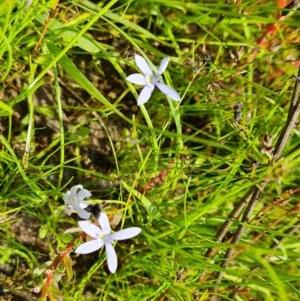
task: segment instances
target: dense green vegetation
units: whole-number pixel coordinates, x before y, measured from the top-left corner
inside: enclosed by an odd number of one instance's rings
[[[1,79],[0,122],[0,300],[97,300],[140,301],[243,300],[294,301],[300,298],[299,188],[300,160],[298,117],[300,109],[299,12],[290,5],[285,8],[275,1],[255,1],[243,0],[226,3],[222,0],[196,1],[141,1],[35,0],[31,1],[3,0],[0,4],[0,75]],[[108,215],[112,229],[117,233],[124,228],[139,227],[131,238],[114,244],[118,259],[118,269],[108,268],[105,248],[86,254],[78,254],[74,251],[89,239],[77,225],[81,219],[76,213],[66,215],[64,199],[72,200],[66,193],[75,185],[81,185],[93,195],[85,194],[84,201],[91,203],[89,220],[97,225],[98,207]],[[143,86],[151,88],[150,99],[143,105],[136,105]],[[137,55],[145,59],[154,75],[146,74],[136,63]],[[159,75],[154,72],[164,58],[169,58],[168,67]],[[143,85],[136,85],[126,77],[138,72]],[[174,90],[161,91],[163,82]]]

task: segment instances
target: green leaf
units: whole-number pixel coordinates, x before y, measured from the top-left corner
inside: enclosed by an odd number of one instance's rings
[[[85,137],[89,135],[90,135],[91,130],[89,128],[85,127],[80,127],[77,132],[76,134],[79,136]]]
[[[73,272],[72,265],[73,267],[73,262],[69,254],[68,253],[65,257],[64,255],[62,262],[66,270],[67,277],[68,281],[72,281],[71,280],[73,277]]]
[[[63,297],[63,295],[64,295],[62,291],[55,287],[51,286],[48,287],[48,292],[52,294],[54,296],[49,295],[50,301],[52,296],[53,301],[54,300],[58,300],[56,298]],[[55,298],[53,299],[53,296],[57,297]]]
[[[43,239],[44,238],[45,238],[48,232],[48,228],[47,225],[42,225],[39,230],[39,238]]]
[[[49,292],[53,295],[57,297],[63,297],[63,292],[57,288],[52,286],[49,286],[48,289]]]
[[[123,181],[122,180],[122,184],[127,191],[132,194],[141,201],[147,211],[152,218],[159,218],[161,215],[157,208],[148,198],[132,187]]]
[[[13,113],[13,111],[11,107],[5,103],[1,101],[0,102],[0,116],[11,116]]]
[[[67,233],[63,234],[62,233],[61,240],[63,243],[68,244],[73,238],[73,236],[71,234]]]
[[[128,118],[127,118],[112,104],[102,95],[99,91],[84,75],[77,67],[69,58],[67,55],[63,55],[59,61],[62,67],[68,74],[71,77],[84,89],[91,95],[101,102],[106,108],[111,110],[122,118],[128,121]],[[48,41],[47,46],[49,50],[55,57],[60,55],[62,51],[59,47]]]

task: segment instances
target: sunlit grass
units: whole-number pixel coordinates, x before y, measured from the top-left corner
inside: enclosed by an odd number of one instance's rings
[[[228,300],[299,300],[299,224],[298,219],[299,133],[296,127],[279,160],[273,163],[271,153],[286,122],[299,61],[296,45],[299,41],[299,11],[282,20],[276,19],[277,10],[275,1],[264,4],[251,1],[225,5],[223,1],[204,3],[185,1],[114,1],[89,1],[34,1],[27,9],[21,1],[5,1],[0,6],[0,75],[2,80],[0,106],[1,129],[0,144],[0,257],[0,288],[8,298],[22,297],[28,300],[207,300],[215,296]],[[104,251],[78,256],[73,251],[82,243],[77,215],[67,216],[64,211],[63,194],[75,184],[80,184],[92,192],[91,203],[100,204],[110,218],[115,230],[135,226],[142,228],[140,235],[115,245],[119,263],[117,273],[109,274]],[[179,104],[156,89],[147,103],[140,107],[135,104],[141,87],[126,82],[126,76],[138,71],[133,58],[136,52],[157,67],[165,56],[171,59],[164,76],[165,83],[174,88],[183,99]],[[242,222],[229,216],[230,212],[253,187],[261,187],[266,184],[248,221]],[[215,237],[225,221],[233,221],[222,242]],[[244,225],[243,233],[236,244],[230,243],[235,230]],[[241,119],[235,120],[234,106],[242,103]],[[234,250],[227,266],[222,265],[227,250]],[[276,22],[277,29],[266,36],[267,26]],[[259,41],[265,34],[267,40],[259,46]]]

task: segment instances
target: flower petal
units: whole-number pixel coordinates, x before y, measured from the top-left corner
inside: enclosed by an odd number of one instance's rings
[[[176,101],[180,101],[181,99],[180,95],[172,88],[163,83],[159,82],[158,82],[155,84],[160,91],[168,97]]]
[[[65,210],[66,214],[70,216],[72,213],[72,208],[68,207],[65,207]]]
[[[152,75],[153,73],[147,62],[143,57],[139,55],[135,55],[135,60],[136,64],[141,71],[142,71],[144,75],[150,74]]]
[[[77,205],[79,211],[79,209],[84,209],[88,207],[90,205],[92,205],[88,202],[84,201],[79,201]]]
[[[106,242],[105,247],[107,258],[108,268],[111,273],[115,273],[117,268],[118,263],[117,258],[117,256],[113,246],[109,243],[107,243]]]
[[[91,192],[85,189],[80,190],[77,194],[77,198],[81,201],[86,198],[90,198],[92,194],[90,193]]]
[[[70,195],[70,191],[68,191],[64,194],[63,199],[65,203],[68,203],[70,200],[71,196]]]
[[[73,196],[77,194],[78,189],[82,190],[83,188],[83,186],[81,185],[73,185],[75,186],[71,187],[70,191],[70,195]]]
[[[126,79],[130,82],[134,84],[141,85],[146,85],[146,78],[142,75],[138,73],[134,73],[134,74],[129,75]]]
[[[88,219],[91,215],[91,213],[86,211],[86,210],[79,208],[77,212],[77,214],[78,214],[80,218],[84,219]]]
[[[137,235],[141,232],[141,228],[136,227],[132,227],[130,228],[124,229],[110,235],[110,238],[114,240],[123,240],[131,238]]]
[[[111,229],[108,217],[106,213],[105,212],[101,212],[98,219],[99,223],[100,226],[103,231],[107,234],[109,234],[111,231]]]
[[[155,87],[154,85],[149,85],[151,86],[145,86],[140,93],[140,94],[137,101],[137,105],[139,106],[146,103],[149,99],[150,98]]]
[[[104,244],[104,242],[102,241],[96,240],[92,240],[85,243],[84,243],[78,247],[75,251],[75,253],[80,254],[86,254],[91,253],[101,248]]]
[[[160,75],[165,71],[167,67],[169,62],[169,58],[163,58],[165,59],[161,60],[161,62],[158,68],[158,72]]]
[[[102,231],[101,230],[100,228],[88,221],[79,221],[78,223],[80,227],[85,233],[94,238],[98,237]]]

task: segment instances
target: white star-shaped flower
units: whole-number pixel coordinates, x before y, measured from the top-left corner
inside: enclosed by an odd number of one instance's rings
[[[65,203],[65,210],[68,215],[70,215],[74,212],[78,214],[80,218],[84,219],[88,219],[90,217],[91,213],[86,211],[85,209],[89,206],[88,202],[84,201],[84,199],[91,197],[91,193],[87,190],[85,188],[84,190],[82,185],[75,185],[68,191],[65,194],[63,198]]]
[[[141,70],[142,74],[136,73],[129,75],[126,79],[130,82],[135,84],[144,86],[138,98],[137,103],[139,105],[145,104],[151,96],[153,92],[155,87],[156,87],[164,94],[171,99],[176,101],[180,101],[181,99],[180,95],[172,88],[167,85],[163,83],[162,75],[164,71],[165,71],[167,67],[169,62],[169,58],[164,58],[161,62],[157,70],[158,71],[153,72],[148,64],[144,58],[139,55],[135,55],[135,61],[137,66]]]
[[[141,232],[141,229],[137,227],[133,227],[121,230],[115,233],[111,233],[111,229],[108,217],[105,212],[101,212],[99,216],[98,220],[100,227],[88,221],[79,221],[78,223],[81,229],[93,239],[80,245],[75,251],[76,253],[81,254],[87,254],[95,251],[105,246],[105,249],[107,257],[108,268],[111,273],[115,273],[118,264],[117,257],[116,253],[113,246],[114,241],[128,239],[133,237],[137,235]]]

